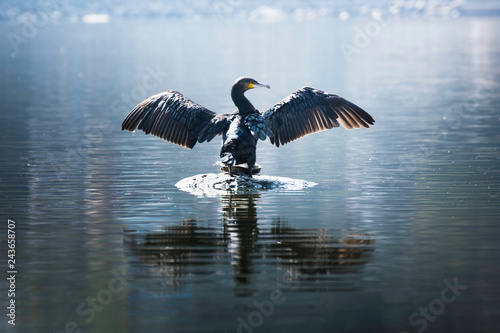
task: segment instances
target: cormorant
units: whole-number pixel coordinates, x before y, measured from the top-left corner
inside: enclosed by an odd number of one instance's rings
[[[247,163],[246,173],[251,177],[256,160],[256,147],[258,139],[265,140],[268,136],[271,143],[277,147],[298,139],[306,135],[341,125],[348,129],[363,127],[367,128],[375,122],[371,115],[356,105],[336,95],[313,88],[305,87],[296,91],[261,114],[244,95],[245,91],[259,87],[271,88],[248,77],[241,77],[232,84],[231,97],[238,110],[228,114],[217,114],[194,102],[176,91],[170,90],[150,97],[137,105],[122,122],[122,130],[134,131],[137,127],[147,134],[151,133],[156,136],[189,149],[193,148],[197,142],[209,142],[217,135],[222,134],[222,148],[220,154],[221,162],[228,167],[229,175],[233,175],[231,168],[241,164]]]

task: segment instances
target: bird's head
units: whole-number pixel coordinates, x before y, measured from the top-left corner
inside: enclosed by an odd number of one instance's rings
[[[247,77],[241,77],[236,80],[233,85],[233,89],[234,89],[238,91],[244,92],[250,89],[261,87],[264,87],[270,89],[270,86],[265,84],[260,83],[254,79]]]

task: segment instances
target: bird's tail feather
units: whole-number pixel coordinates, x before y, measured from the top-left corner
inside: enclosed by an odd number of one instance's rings
[[[234,166],[236,162],[236,160],[231,153],[226,153],[221,157],[220,162],[227,166]]]

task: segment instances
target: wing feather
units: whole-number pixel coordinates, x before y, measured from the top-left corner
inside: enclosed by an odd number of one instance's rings
[[[163,118],[162,116],[161,128],[159,130],[158,138],[159,137],[163,139],[165,136],[165,132],[167,128],[169,121],[169,119],[166,119],[164,114]]]
[[[189,148],[193,148],[197,141],[200,133],[211,121],[217,114],[194,102],[176,91],[168,90],[168,91],[152,96],[137,105],[129,114],[122,123],[122,130],[126,130],[133,131],[137,128],[144,131],[147,134],[152,134],[173,143]]]
[[[369,125],[374,125],[374,119],[365,111],[356,105],[336,95],[312,88],[306,87],[296,91],[270,108],[263,114],[263,118],[270,128],[274,135],[269,140],[278,147],[307,135],[336,127],[342,126],[348,129],[358,128],[362,127],[369,128]]]
[[[343,106],[344,110],[348,113],[351,118],[352,118],[356,125],[355,126],[356,128],[360,128],[360,126],[367,127],[368,125],[353,111],[348,107],[347,106]]]
[[[309,119],[306,118],[301,114],[299,112],[298,116],[299,120],[303,125],[299,130],[300,130],[299,135],[299,137],[303,137],[307,132],[311,131],[310,122],[309,124]]]
[[[273,133],[264,120],[262,115],[258,112],[248,114],[244,117],[243,121],[245,125],[255,139],[265,140],[267,136],[273,136]]]
[[[169,117],[168,116],[165,122],[164,127],[164,128],[162,132],[162,136],[159,136],[163,139],[165,139],[169,137],[172,137],[172,133],[175,128],[176,122],[173,118]]]
[[[348,115],[347,117],[346,113],[342,107],[338,107],[337,112],[336,112],[339,118],[339,120],[344,127],[348,129],[353,129],[353,125],[349,122]]]
[[[225,131],[227,131],[234,116],[230,114],[218,114],[213,118],[211,119],[209,123],[205,126],[199,134],[198,138],[198,142],[202,143],[203,142],[209,142],[217,135],[221,134]]]

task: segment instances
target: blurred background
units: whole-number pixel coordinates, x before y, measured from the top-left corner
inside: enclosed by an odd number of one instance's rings
[[[257,0],[250,3],[240,0],[192,0],[184,1],[178,0],[168,1],[148,1],[140,3],[130,0],[111,0],[79,2],[68,0],[42,1],[26,0],[21,3],[14,0],[3,0],[2,5],[2,20],[16,20],[29,19],[30,15],[40,15],[40,9],[45,9],[58,19],[75,22],[83,20],[85,15],[94,14],[104,14],[113,19],[146,18],[177,18],[199,20],[217,17],[225,17],[235,19],[253,19],[258,17],[267,16],[271,13],[277,18],[298,21],[306,20],[310,21],[322,17],[336,18],[340,14],[344,12],[351,16],[369,16],[375,10],[382,10],[392,7],[393,11],[397,16],[455,18],[459,16],[484,15],[491,15],[498,14],[500,6],[496,0],[479,0],[475,1],[455,0],[408,0],[384,1],[380,0],[368,1],[355,0],[357,1],[339,0],[334,2],[325,0],[301,1],[282,1],[278,0],[270,1]]]
[[[467,332],[496,332],[499,323],[500,177],[500,1],[247,1],[235,0],[191,1],[26,1],[0,0],[0,258],[1,332]],[[318,183],[309,189],[192,194],[176,188],[177,181],[197,174],[218,172],[219,137],[188,150],[140,132],[121,132],[121,121],[138,102],[167,89],[177,90],[208,109],[222,113],[235,110],[229,94],[234,79],[247,75],[271,86],[270,90],[248,91],[247,96],[261,112],[305,85],[340,95],[368,111],[377,120],[373,128],[348,131],[340,128],[311,135],[277,149],[267,141],[258,143],[257,159],[264,175],[288,177]],[[8,323],[7,219],[16,221],[16,326]]]

